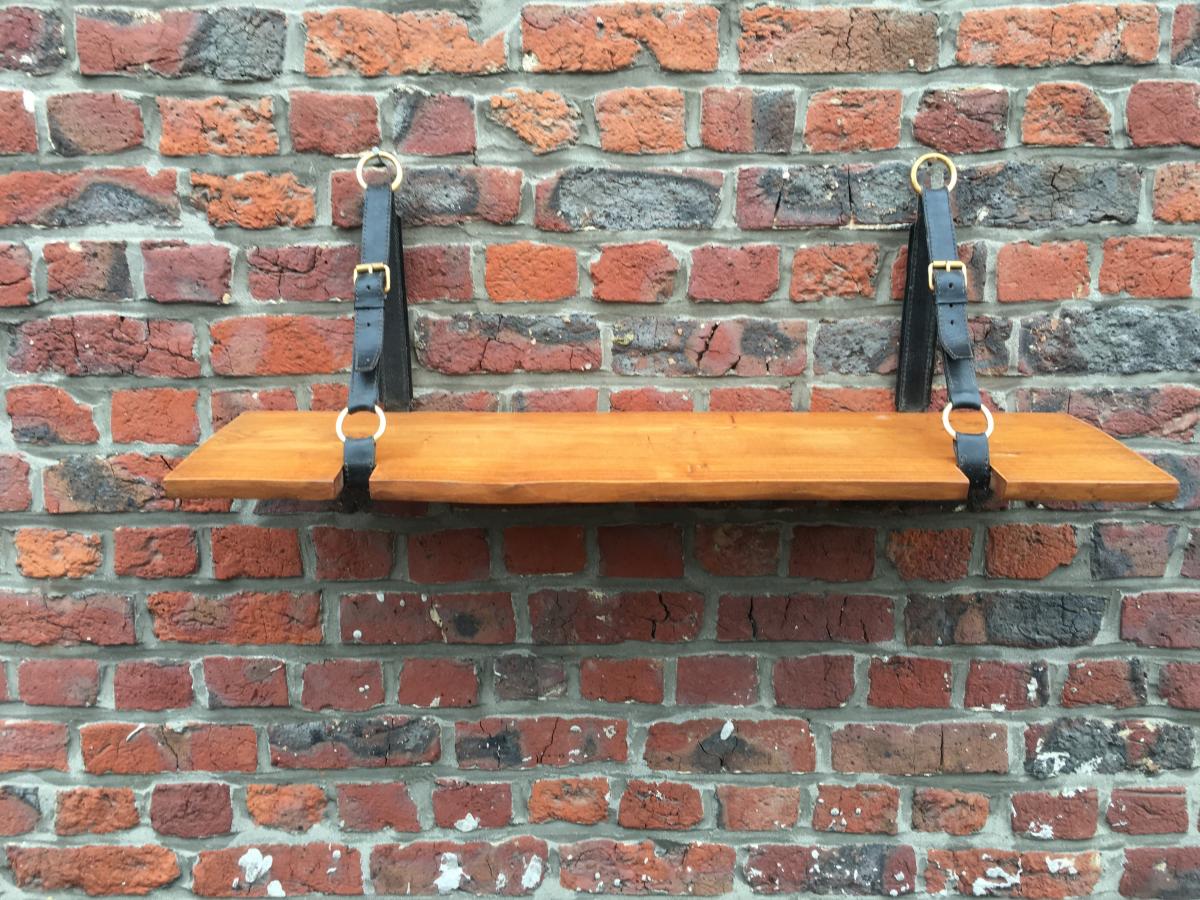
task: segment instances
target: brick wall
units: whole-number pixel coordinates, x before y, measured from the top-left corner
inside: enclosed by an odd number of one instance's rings
[[[1195,243],[1200,226],[1200,5],[1153,3],[1002,6],[967,3],[522,6],[520,2],[436,3],[428,11],[263,7],[0,7],[0,311],[5,424],[0,433],[0,833],[7,845],[0,896],[175,892],[214,896],[325,894],[759,894],[786,893],[1200,896],[1195,730],[1200,724],[1200,452],[1200,340]],[[959,155],[962,250],[972,278],[976,347],[990,402],[1003,409],[1067,410],[1129,441],[1182,480],[1180,500],[1160,507],[1019,506],[978,514],[915,505],[481,509],[395,504],[360,513],[307,504],[167,501],[160,479],[198,441],[246,409],[340,408],[352,330],[346,299],[360,207],[351,155],[377,142],[400,153],[421,407],[487,410],[845,410],[889,407],[910,159],[928,146]]]

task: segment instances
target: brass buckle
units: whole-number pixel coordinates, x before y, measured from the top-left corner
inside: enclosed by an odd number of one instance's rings
[[[376,272],[383,272],[384,276],[384,294],[390,293],[391,283],[391,277],[390,266],[386,263],[374,262],[357,264],[353,270],[354,282],[356,283],[360,275],[370,274]]]
[[[965,287],[967,280],[967,272],[965,264],[960,260],[937,260],[929,263],[928,270],[928,285],[931,292],[935,290],[934,277],[934,273],[935,269],[945,271],[961,271],[963,275]]]

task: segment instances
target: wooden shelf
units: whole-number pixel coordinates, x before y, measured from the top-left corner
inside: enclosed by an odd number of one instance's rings
[[[493,504],[734,501],[739,500],[842,500],[951,501],[965,499],[967,482],[954,463],[951,442],[935,413],[388,413],[388,428],[379,442],[370,493],[374,499]],[[1009,500],[1154,502],[1173,499],[1179,487],[1175,479],[1103,432],[1064,413],[998,413],[990,447],[998,497]],[[165,477],[166,492],[172,497],[331,500],[341,492],[342,447],[334,432],[334,412],[249,412],[218,432]]]

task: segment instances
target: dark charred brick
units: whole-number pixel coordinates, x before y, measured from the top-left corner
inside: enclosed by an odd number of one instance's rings
[[[288,724],[272,724],[267,729],[272,766],[285,769],[306,768],[329,769],[393,767],[429,764],[437,761],[441,755],[440,730],[437,722],[432,719],[382,716],[368,719],[325,720]]]
[[[793,773],[814,771],[816,762],[814,741],[807,722],[801,719],[747,720],[697,719],[679,723],[659,722],[650,726],[643,758],[651,769],[703,773]]]
[[[889,598],[881,596],[832,594],[794,594],[790,595],[725,595],[720,598],[716,638],[722,641],[832,641],[852,643],[872,643],[892,640],[894,632],[893,603]]]
[[[795,93],[790,90],[755,90],[744,87],[725,88],[711,87],[703,90],[701,109],[701,141],[706,148],[720,152],[734,152],[786,153],[791,150],[796,112]]]
[[[1190,769],[1194,762],[1194,743],[1191,728],[1183,725],[1134,721],[1111,722],[1081,718],[1062,718],[1049,723],[1030,725],[1025,732],[1025,771],[1034,778],[1043,779],[1074,773],[1106,775],[1129,771],[1153,774],[1169,769]]]
[[[1171,60],[1174,65],[1184,67],[1200,67],[1200,4],[1182,4],[1175,7],[1171,41]]]
[[[55,300],[80,299],[107,301],[119,301],[133,296],[125,243],[118,241],[86,241],[82,242],[59,242],[48,244],[42,250],[47,266],[47,289],[50,297]]]
[[[542,590],[529,595],[529,606],[534,642],[541,644],[608,644],[631,641],[675,642],[693,640],[698,636],[703,619],[703,596],[699,593],[636,591],[608,594],[584,590]]]
[[[911,188],[909,177],[910,166],[906,163],[895,162],[873,165],[854,165],[849,167],[849,187],[852,222],[858,225],[875,227],[882,226],[900,226],[912,222],[916,215],[916,197]]]
[[[463,314],[450,317],[419,316],[415,324],[415,348],[420,364],[446,374],[588,371],[598,369],[601,363],[600,332],[596,319],[590,315],[566,314],[559,316],[521,316],[486,314]]]
[[[61,66],[65,57],[63,20],[56,11],[45,9],[35,9],[24,6],[0,7],[0,69],[23,72],[28,74],[43,75],[53,72]]]
[[[705,170],[652,170],[638,171],[590,167],[578,167],[565,170],[537,185],[535,197],[535,223],[541,230],[574,231],[585,229],[620,230],[698,229],[713,227],[719,209],[723,174]]]
[[[563,697],[567,692],[567,679],[565,666],[562,661],[523,654],[507,654],[496,659],[494,664],[495,688],[497,698],[504,701],[541,700]]]
[[[1157,898],[1161,900],[1185,900],[1200,896],[1200,846],[1164,848],[1126,848],[1124,869],[1119,886],[1120,894],[1125,897],[1136,898]]]
[[[170,168],[152,174],[143,168],[106,168],[63,172],[39,171],[14,171],[0,176],[0,226],[27,225],[38,227],[77,227],[119,223],[136,223],[140,225],[175,225],[179,222],[180,206],[176,190],[176,171]]]
[[[523,769],[539,766],[563,766],[601,762],[625,762],[628,754],[628,724],[624,720],[593,717],[564,718],[547,716],[527,718],[488,718],[473,722],[457,722],[455,726],[455,745],[459,768],[484,770]]]
[[[1200,390],[1183,384],[1150,387],[1065,389],[1061,388],[1039,388],[1020,390],[1015,393],[1015,411],[1044,412],[1066,412],[1119,438],[1156,437],[1187,443],[1192,443],[1200,417]]]
[[[68,457],[43,472],[47,510],[53,513],[97,512],[106,513],[167,510],[175,508],[176,502],[166,499],[160,478],[165,472],[156,472],[139,463],[144,460],[131,453],[120,457],[105,458],[78,455]]]
[[[1023,374],[1095,373],[1128,375],[1145,372],[1190,371],[1200,368],[1200,313],[1185,309],[1163,309],[1140,306],[1121,305],[1101,308],[1069,307],[1059,312],[1036,315],[1023,320],[1020,335],[1020,369]]]
[[[888,374],[897,370],[900,323],[896,318],[857,318],[820,322],[814,347],[814,372],[819,375],[833,372],[847,375]]]
[[[916,859],[913,847],[876,844],[859,844],[828,847],[789,845],[757,845],[751,847],[744,868],[745,879],[756,894],[828,894],[894,896],[913,893],[915,889]]]
[[[8,837],[23,834],[35,829],[40,818],[41,812],[37,787],[24,787],[11,785],[0,787],[0,836]]]
[[[474,153],[476,140],[473,102],[471,98],[442,93],[432,94],[415,89],[393,91],[393,137],[401,153],[437,156]]]
[[[613,324],[613,372],[622,375],[664,375],[676,377],[695,376],[711,377],[729,375],[750,377],[799,375],[804,372],[806,361],[806,323],[798,320],[732,319],[717,321],[693,319],[625,318]]]
[[[849,223],[851,216],[851,196],[848,170],[844,166],[826,165],[807,165],[782,168],[749,167],[739,170],[737,184],[736,221],[742,229],[787,229],[843,226]]]
[[[1002,646],[1039,648],[1065,646],[1083,646],[1094,641],[1099,632],[1107,601],[1103,596],[1062,593],[1046,593],[1023,591],[1000,591],[935,596],[923,595],[910,597],[904,616],[906,641],[910,645],[932,645],[936,646],[992,644]]]
[[[1118,163],[1005,162],[970,167],[962,170],[955,197],[958,205],[957,218],[963,225],[1023,228],[1050,228],[1109,223],[1128,225],[1136,221],[1141,191],[1141,175],[1137,165]]]

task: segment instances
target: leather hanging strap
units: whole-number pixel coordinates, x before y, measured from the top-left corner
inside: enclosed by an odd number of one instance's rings
[[[375,411],[381,418],[374,436],[344,438],[344,482],[348,494],[365,499],[370,476],[375,466],[376,441],[386,425],[381,412],[410,409],[412,392],[401,230],[394,208],[394,189],[399,179],[392,183],[369,184],[365,187],[360,262],[354,269],[354,332],[351,372],[346,414]]]
[[[975,371],[972,344],[968,326],[966,269],[958,257],[948,188],[924,186],[919,193],[918,216],[909,233],[905,296],[903,304],[895,407],[900,411],[921,411],[929,406],[936,355],[940,349],[950,402],[942,418],[953,435],[956,463],[968,480],[968,501],[973,507],[983,504],[991,496],[991,471],[988,438],[992,421],[982,402]],[[948,423],[950,409],[982,410],[988,417],[988,431],[979,433],[955,432]]]

